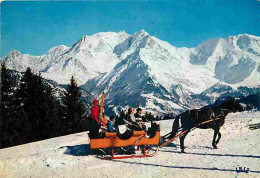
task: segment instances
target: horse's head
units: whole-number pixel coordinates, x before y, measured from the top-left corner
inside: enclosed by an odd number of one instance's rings
[[[235,109],[237,113],[237,111],[240,112],[244,111],[244,109],[242,105],[237,101],[236,102],[236,108]]]
[[[235,98],[232,98],[228,100],[220,105],[221,108],[224,109],[228,109],[230,113],[231,112],[238,112],[236,111],[241,112],[245,110],[243,108]]]

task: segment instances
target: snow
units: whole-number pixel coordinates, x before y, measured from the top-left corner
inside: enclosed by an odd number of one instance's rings
[[[181,84],[185,90],[189,91],[189,92],[198,94],[216,83],[217,81],[213,76],[213,74],[204,67],[197,65],[193,65],[187,60],[183,60],[189,58],[189,50],[180,48],[176,48],[172,46],[171,47],[167,44],[153,37],[149,40],[154,41],[154,44],[142,49],[140,53],[140,56],[144,63],[149,66],[149,73],[156,78],[159,83],[163,85],[166,89],[171,90],[172,85]],[[186,53],[183,53],[183,50],[186,51]]]
[[[256,53],[252,54],[234,45],[243,36],[239,35],[231,38],[225,39],[218,38],[209,40],[195,48],[177,48],[164,41],[160,40],[153,36],[150,36],[144,29],[127,38],[123,43],[115,47],[115,53],[120,57],[121,61],[115,68],[98,79],[93,79],[97,82],[86,82],[86,88],[98,96],[103,90],[107,92],[107,99],[112,101],[113,105],[117,105],[115,99],[125,100],[121,97],[117,98],[118,88],[127,90],[126,97],[130,98],[141,89],[147,94],[151,94],[155,93],[157,100],[147,100],[143,108],[148,109],[155,110],[159,113],[168,112],[166,108],[162,108],[155,103],[159,100],[165,100],[158,103],[169,103],[170,109],[175,109],[175,104],[181,109],[187,109],[183,106],[194,107],[200,106],[191,106],[186,97],[196,94],[200,94],[219,83],[221,83],[235,89],[240,86],[244,86],[255,87],[259,86],[260,81],[258,67],[255,63],[260,56]],[[165,93],[161,95],[160,90],[155,91],[155,89],[151,90],[147,87],[140,86],[140,84],[148,83],[151,78],[155,87],[160,88],[164,88],[170,93]],[[247,43],[248,49],[252,47],[253,51],[258,51],[258,42],[253,45]],[[213,93],[209,93],[209,96],[215,97],[220,95],[217,90]],[[249,36],[257,42],[260,41],[258,37]],[[124,103],[119,106],[125,108]],[[166,94],[170,96],[165,99]],[[137,80],[130,80],[132,78]]]
[[[260,61],[260,38],[252,35],[244,34],[236,36],[230,36],[225,39],[219,38],[211,39],[201,44],[195,48],[177,48],[166,42],[149,35],[146,31],[140,30],[131,36],[123,31],[117,33],[113,32],[102,32],[89,36],[84,36],[70,48],[64,45],[51,48],[46,55],[38,56],[24,55],[17,51],[13,50],[6,56],[7,64],[9,67],[18,71],[24,71],[26,67],[30,67],[37,71],[42,71],[42,75],[61,84],[67,84],[72,74],[78,79],[81,85],[102,73],[109,72],[121,61],[130,55],[135,54],[140,57],[143,62],[149,66],[149,73],[161,84],[170,91],[172,85],[182,84],[184,89],[196,94],[200,93],[216,83],[220,80],[232,84],[236,84],[240,81],[239,86],[251,85],[255,86],[256,81],[260,82],[259,78],[253,76],[258,76],[260,72],[254,72]],[[231,79],[227,77],[235,73]],[[248,82],[244,83],[245,78]],[[245,63],[241,63],[244,59]],[[237,69],[240,73],[236,73]],[[223,67],[226,69],[224,72]]]
[[[249,130],[248,125],[250,124],[259,123],[260,117],[260,112],[256,113],[232,113],[227,116],[225,124],[220,130],[222,137],[218,145],[219,149],[212,149],[211,143],[213,135],[213,130],[203,130],[197,129],[187,135],[185,141],[186,153],[180,153],[179,140],[177,140],[165,147],[161,148],[156,156],[149,158],[141,158],[118,160],[111,161],[109,160],[102,160],[91,154],[89,146],[89,140],[86,132],[79,133],[18,146],[0,150],[0,177],[96,177],[260,177],[260,152],[259,148],[260,142],[260,134],[259,130]],[[161,135],[170,132],[172,125],[172,119],[165,121],[161,121]],[[239,167],[245,167],[250,169],[250,173],[237,173],[235,169]]]
[[[141,94],[142,97],[146,98],[147,103],[146,104],[146,109],[145,107],[144,112],[148,112],[152,110],[159,111],[161,113],[167,113],[167,111],[171,110],[173,108],[177,110],[180,110],[184,108],[182,108],[178,105],[170,101],[164,100],[161,99],[155,96],[153,96],[155,95],[151,93],[149,94]],[[164,110],[162,110],[159,106],[154,104],[155,102],[160,104],[164,106]],[[153,112],[152,114],[154,114]]]
[[[39,56],[34,56],[13,50],[2,60],[7,60],[7,66],[12,69],[19,71],[24,71],[27,67],[31,67],[34,72],[40,71],[43,77],[56,81],[59,84],[68,84],[72,74],[79,84],[98,98],[104,90],[106,93],[106,98],[110,103],[120,109],[125,108],[127,105],[136,107],[136,101],[138,97],[142,101],[141,105],[144,109],[150,108],[160,114],[178,108],[182,110],[190,108],[200,107],[204,104],[212,104],[205,101],[201,101],[197,104],[190,101],[192,96],[196,95],[200,95],[206,92],[209,97],[220,97],[224,87],[230,86],[235,91],[238,87],[243,86],[251,88],[258,88],[260,83],[260,38],[252,35],[244,34],[222,38],[216,38],[208,40],[196,47],[192,48],[178,48],[173,46],[167,42],[150,35],[145,30],[141,30],[131,35],[123,31],[119,32],[102,32],[89,36],[84,36],[71,47],[62,45],[51,48],[45,55]],[[141,96],[140,92],[144,92],[144,94],[155,94],[156,100],[143,101],[145,97]],[[167,108],[159,107],[158,103],[167,103]],[[216,86],[222,86],[217,90],[213,90]],[[125,91],[120,93],[117,91]]]

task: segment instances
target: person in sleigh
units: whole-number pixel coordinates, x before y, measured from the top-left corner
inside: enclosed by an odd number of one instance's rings
[[[102,126],[102,128],[106,128],[106,126],[108,122],[106,118],[103,113],[99,113],[103,111],[100,111],[99,102],[98,100],[94,100],[93,102],[93,106],[91,110],[91,122],[90,135],[89,133],[91,139],[92,138],[99,138],[99,130]]]

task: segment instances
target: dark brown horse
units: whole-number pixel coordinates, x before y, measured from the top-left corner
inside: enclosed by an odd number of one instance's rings
[[[181,130],[181,131],[188,130],[188,132],[182,136],[180,138],[180,142],[181,152],[184,152],[184,140],[187,135],[192,128],[197,127],[195,128],[206,129],[212,129],[214,130],[214,134],[212,144],[213,148],[217,149],[217,144],[218,144],[221,137],[220,128],[220,127],[224,125],[225,119],[229,112],[235,112],[239,111],[239,112],[243,111],[243,107],[233,98],[230,99],[222,103],[217,106],[213,106],[213,105],[199,109],[197,109],[189,110],[177,116],[174,121],[171,134],[168,138],[169,139],[174,137],[177,133],[177,132]],[[200,124],[208,121],[214,119],[215,119],[215,121],[206,123],[201,125]],[[217,135],[218,137],[216,141],[216,139]]]

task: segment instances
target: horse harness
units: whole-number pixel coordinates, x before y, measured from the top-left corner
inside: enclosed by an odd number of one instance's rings
[[[224,113],[222,109],[218,109],[220,110],[220,114],[218,115],[216,115],[213,109],[210,108],[206,110],[207,113],[211,121],[212,120],[213,120],[213,124],[215,124],[215,121],[219,120],[221,117],[224,117]],[[204,110],[194,110],[197,111],[196,114],[196,120],[199,122],[197,123],[201,123],[199,117],[199,112]]]

